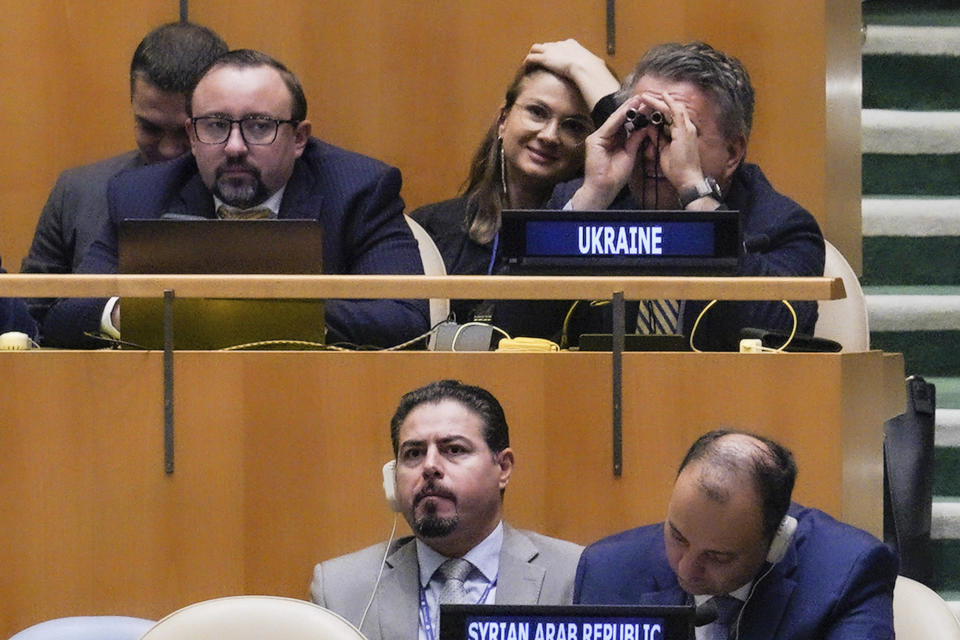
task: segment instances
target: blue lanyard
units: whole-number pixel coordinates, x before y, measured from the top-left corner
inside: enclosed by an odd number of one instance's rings
[[[498,251],[499,237],[499,230],[494,238],[493,243],[492,252],[487,275],[492,275]]]
[[[435,636],[432,624],[432,619],[426,599],[426,589],[421,585],[419,589],[420,605],[420,615],[427,640],[435,640]],[[476,604],[484,604],[492,588],[497,585],[498,575],[493,581],[489,583]]]

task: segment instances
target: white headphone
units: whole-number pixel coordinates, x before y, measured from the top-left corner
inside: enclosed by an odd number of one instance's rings
[[[382,474],[383,488],[386,501],[392,511],[399,512],[399,506],[396,497],[396,460],[390,460],[382,466]]]
[[[766,561],[770,566],[754,582],[747,597],[741,606],[736,618],[733,636],[734,640],[740,640],[740,625],[746,606],[750,601],[760,582],[767,577],[777,563],[785,556],[798,525],[797,518],[786,514],[781,521],[769,547]]]
[[[786,514],[781,521],[775,534],[772,540],[767,554],[766,561],[771,564],[776,564],[783,558],[787,551],[798,524],[797,520],[792,516]]]

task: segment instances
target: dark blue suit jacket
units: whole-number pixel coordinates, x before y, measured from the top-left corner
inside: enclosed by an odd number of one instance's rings
[[[812,215],[795,202],[773,189],[758,166],[744,163],[734,174],[723,202],[727,208],[742,211],[745,249],[735,274],[739,276],[823,276],[825,251],[822,233]],[[793,323],[790,313],[781,302],[726,302],[720,301],[706,313],[697,329],[695,345],[703,350],[737,350],[740,328],[753,327],[771,330],[789,331]],[[798,317],[798,333],[812,335],[817,317],[817,302],[792,302]],[[582,178],[556,186],[546,208],[561,209],[583,183]],[[686,301],[681,320],[682,332],[689,334],[706,301]],[[625,188],[609,209],[640,209]]]
[[[34,320],[29,313],[26,305],[23,300],[16,298],[0,298],[0,333],[4,333],[10,331],[17,331],[25,333],[29,335],[31,339],[37,339],[37,328]],[[0,274],[7,272],[0,265]]]
[[[752,596],[743,608],[739,640],[884,640],[893,638],[892,595],[897,572],[897,559],[889,548],[865,532],[837,521],[820,511],[795,505],[789,511],[798,519],[798,526],[786,554],[758,584]],[[601,540],[587,547],[580,559],[575,583],[574,602],[594,604],[686,604],[689,597],[679,586],[666,558],[663,523],[626,531]]]
[[[334,274],[423,274],[417,243],[402,216],[403,202],[400,196],[401,172],[378,161],[311,138],[295,166],[285,190],[279,213],[280,218],[315,218],[323,223],[323,271]],[[121,173],[111,180],[108,187],[109,221],[79,267],[78,273],[114,273],[117,269],[117,226],[123,218],[158,218],[168,213],[215,218],[214,199],[200,178],[193,155],[187,154],[175,160]],[[427,330],[428,320],[426,300],[329,300],[325,306],[329,342],[345,341],[382,346],[396,345]],[[104,299],[62,299],[50,310],[43,327],[44,342],[56,346],[92,346],[82,333],[98,331]]]

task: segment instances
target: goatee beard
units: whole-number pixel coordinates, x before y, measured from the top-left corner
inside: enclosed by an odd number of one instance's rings
[[[249,171],[249,181],[238,178],[224,177],[221,170],[218,170],[213,191],[217,197],[227,205],[241,209],[251,208],[264,202],[269,196],[261,178],[261,172],[254,167],[243,165],[243,168]]]
[[[430,514],[415,520],[413,524],[414,531],[419,537],[429,538],[444,537],[452,533],[457,527],[460,519],[456,516],[448,518],[443,518],[439,517],[434,514]]]

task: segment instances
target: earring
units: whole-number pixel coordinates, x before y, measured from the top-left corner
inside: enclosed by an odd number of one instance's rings
[[[505,199],[508,197],[507,190],[507,186],[505,174],[505,161],[504,154],[502,137],[498,137],[498,144],[500,168],[500,176],[501,180],[502,194]]]

